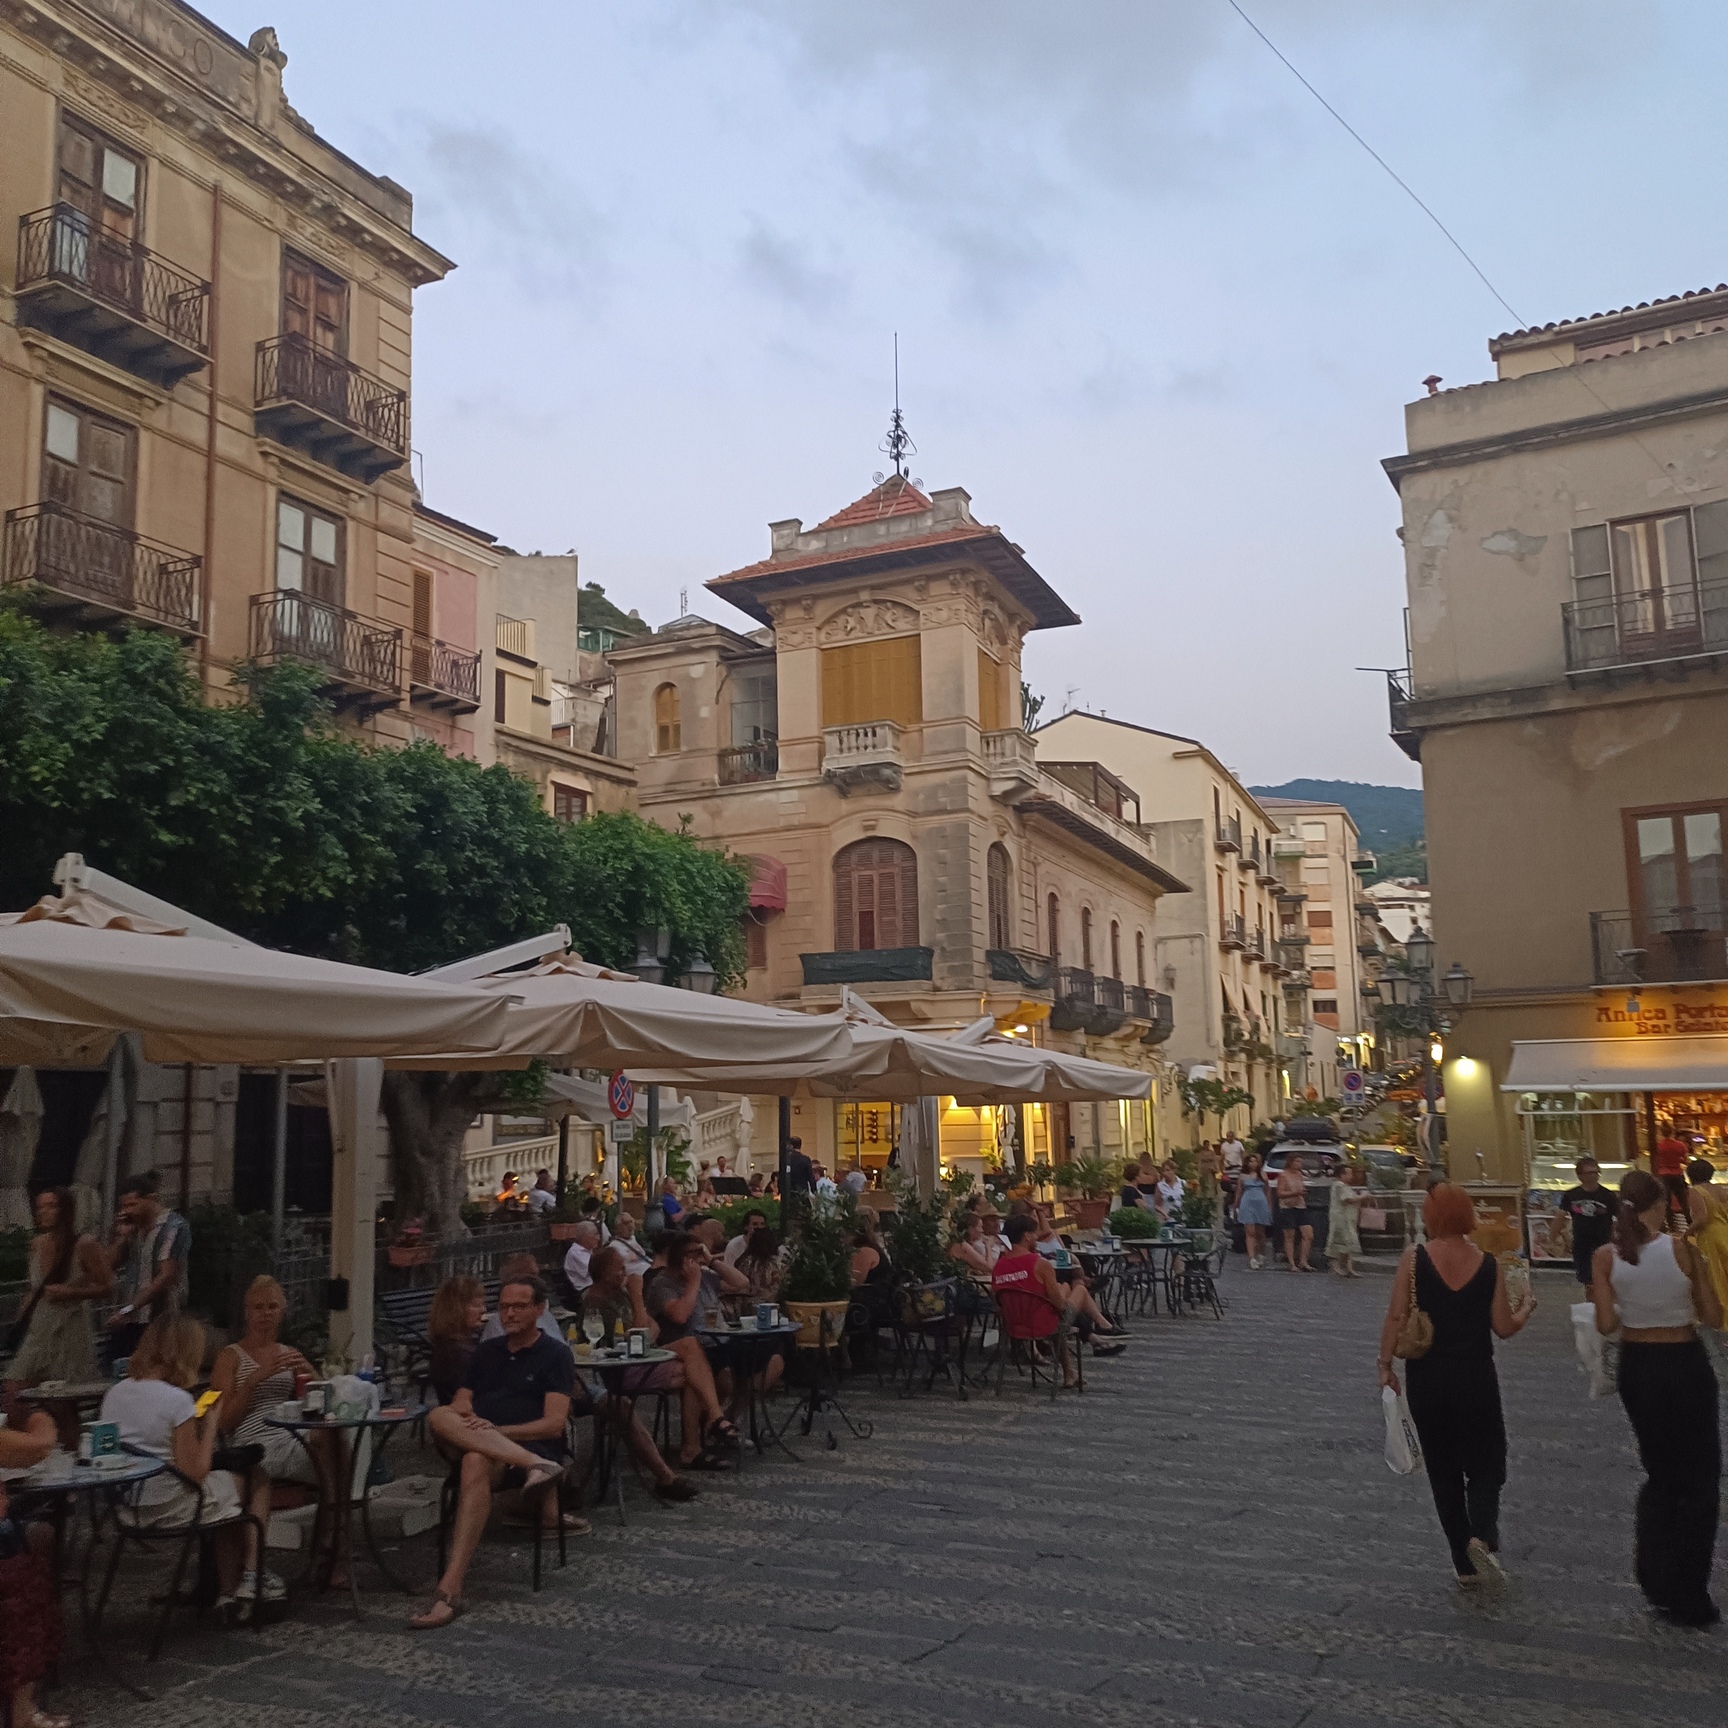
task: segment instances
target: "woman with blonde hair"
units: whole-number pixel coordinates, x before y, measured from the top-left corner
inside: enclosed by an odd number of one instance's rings
[[[119,1514],[140,1526],[167,1529],[185,1528],[201,1515],[206,1523],[236,1517],[244,1508],[263,1524],[270,1514],[270,1481],[260,1469],[243,1476],[212,1468],[219,1432],[221,1400],[199,1417],[189,1390],[203,1365],[205,1328],[188,1314],[171,1313],[151,1321],[129,1359],[129,1376],[108,1389],[101,1407],[101,1420],[116,1424],[123,1444],[168,1463],[179,1476],[166,1471],[143,1483],[134,1502]],[[220,1611],[256,1596],[256,1531],[238,1523],[221,1531],[216,1540],[217,1567],[222,1593],[216,1605]]]
[[[1414,1307],[1425,1316],[1432,1339],[1425,1351],[1408,1360],[1409,1403],[1439,1521],[1449,1546],[1458,1583],[1466,1587],[1503,1582],[1506,1575],[1499,1557],[1499,1499],[1505,1481],[1507,1445],[1492,1339],[1509,1339],[1524,1327],[1536,1305],[1528,1294],[1515,1310],[1509,1302],[1503,1265],[1470,1240],[1477,1223],[1473,1202],[1463,1188],[1448,1183],[1430,1191],[1422,1212],[1428,1242],[1406,1249],[1399,1262],[1379,1347],[1380,1382],[1395,1392],[1401,1390],[1393,1355]]]
[[[1719,1513],[1721,1462],[1717,1381],[1696,1326],[1720,1326],[1724,1315],[1702,1253],[1692,1244],[1666,1233],[1671,1195],[1664,1182],[1636,1168],[1621,1181],[1613,1241],[1597,1249],[1591,1269],[1597,1331],[1621,1336],[1618,1390],[1635,1435],[1646,1478],[1636,1498],[1635,1576],[1651,1607],[1678,1624],[1702,1628],[1722,1619],[1709,1591]]]

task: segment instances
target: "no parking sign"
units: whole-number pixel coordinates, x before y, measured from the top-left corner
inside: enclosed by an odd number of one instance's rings
[[[1345,1100],[1352,1102],[1359,1101],[1363,1094],[1365,1082],[1362,1073],[1354,1068],[1344,1071],[1342,1078],[1342,1089]]]
[[[633,1082],[621,1070],[611,1073],[608,1089],[608,1102],[612,1115],[619,1120],[629,1119],[634,1111],[636,1094]]]

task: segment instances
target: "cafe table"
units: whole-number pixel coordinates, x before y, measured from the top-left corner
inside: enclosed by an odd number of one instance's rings
[[[651,1368],[676,1359],[674,1351],[654,1347],[632,1356],[625,1349],[606,1348],[576,1354],[577,1370],[592,1373],[600,1379],[606,1391],[605,1420],[599,1427],[600,1445],[597,1449],[595,1462],[601,1473],[602,1495],[608,1466],[612,1471],[620,1524],[626,1522],[624,1478],[626,1458],[634,1469],[635,1461],[630,1449],[630,1420],[625,1411],[625,1399],[642,1395],[625,1391],[625,1379],[632,1369]]]
[[[119,1490],[132,1488],[162,1473],[166,1466],[157,1458],[123,1454],[125,1460],[108,1467],[78,1463],[71,1454],[58,1449],[35,1466],[0,1471],[15,1513],[38,1505],[46,1508],[54,1533],[54,1575],[58,1587],[75,1586],[79,1593],[82,1625],[92,1654],[108,1677],[140,1700],[153,1697],[110,1665],[99,1625],[106,1595],[91,1604],[88,1578],[100,1535],[97,1495],[104,1492],[112,1499]],[[88,1515],[89,1535],[81,1565],[74,1574],[65,1569],[67,1530],[81,1497]]]
[[[367,1472],[399,1430],[424,1418],[430,1408],[422,1404],[390,1404],[378,1412],[324,1416],[282,1415],[283,1405],[263,1419],[268,1426],[292,1433],[312,1459],[319,1485],[319,1496],[305,1581],[317,1568],[318,1532],[327,1529],[330,1535],[330,1560],[324,1565],[320,1591],[327,1589],[337,1556],[345,1559],[351,1605],[356,1618],[364,1618],[359,1596],[352,1538],[355,1509],[359,1510],[361,1526],[371,1559],[392,1587],[404,1595],[413,1593],[382,1558],[371,1523],[365,1482],[355,1483],[364,1435],[377,1435]],[[318,1434],[335,1434],[339,1456],[334,1482],[328,1485],[312,1442]]]
[[[105,1379],[85,1382],[48,1382],[22,1390],[19,1395],[23,1400],[44,1406],[59,1404],[71,1404],[76,1406],[80,1421],[93,1419],[103,1399],[115,1382]]]
[[[765,1440],[772,1440],[790,1459],[798,1458],[764,1414],[755,1380],[779,1349],[783,1347],[802,1330],[796,1322],[783,1321],[769,1328],[758,1325],[753,1316],[734,1323],[699,1324],[693,1329],[706,1348],[726,1347],[734,1372],[745,1376],[748,1405],[748,1436],[759,1457],[765,1450]]]

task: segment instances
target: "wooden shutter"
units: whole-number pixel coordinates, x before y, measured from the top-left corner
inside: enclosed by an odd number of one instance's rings
[[[1012,948],[1012,921],[1010,915],[1010,882],[1011,864],[1007,851],[999,842],[991,846],[987,855],[987,898],[989,946],[998,949]]]
[[[850,952],[856,950],[855,898],[853,872],[847,853],[843,851],[836,859],[834,874],[835,945],[837,951]]]
[[[980,699],[979,723],[981,730],[988,732],[1004,730],[1008,725],[1006,714],[1006,679],[1004,666],[980,647],[977,652]]]
[[[133,521],[133,429],[60,399],[48,399],[44,443],[44,490],[48,499],[107,524],[129,530]]]
[[[835,856],[834,873],[836,950],[850,952],[918,946],[916,857],[911,848],[897,841],[874,840],[854,843]]]
[[[1060,905],[1056,893],[1050,893],[1047,902],[1047,937],[1049,958],[1053,964],[1060,964]]]
[[[920,639],[914,635],[824,649],[821,658],[822,698],[822,724],[826,727],[889,720],[908,726],[921,724],[922,714]]]
[[[430,572],[415,570],[413,574],[412,629],[417,635],[428,637],[433,636],[433,577]]]
[[[346,354],[347,286],[342,280],[292,252],[283,254],[281,332],[307,337],[318,350],[337,355]]]

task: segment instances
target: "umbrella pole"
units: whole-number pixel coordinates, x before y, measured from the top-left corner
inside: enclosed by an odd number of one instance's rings
[[[285,1220],[285,1174],[289,1072],[284,1068],[277,1071],[271,1173],[271,1228],[273,1256],[279,1260],[282,1250]]]
[[[561,1207],[564,1201],[568,1180],[569,1116],[568,1110],[559,1120],[557,1177],[556,1186],[557,1204]]]
[[[651,1084],[646,1089],[647,1136],[648,1140],[645,1158],[645,1211],[655,1205],[655,1158],[660,1127],[660,1099],[658,1086]]]
[[[381,1156],[379,1113],[383,1066],[380,1058],[344,1058],[328,1063],[331,1127],[334,1140],[329,1335],[331,1356],[353,1367],[373,1348],[373,1314],[377,1194]]]
[[[777,1187],[782,1207],[783,1222],[787,1216],[786,1207],[790,1177],[790,1146],[792,1119],[792,1107],[790,1097],[782,1095],[777,1100],[778,1169]]]

